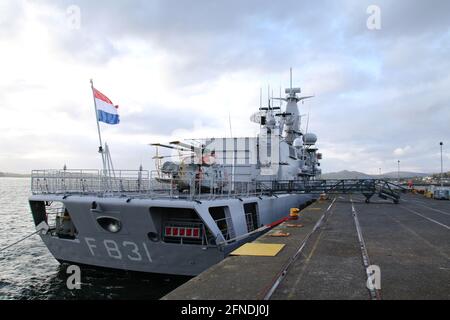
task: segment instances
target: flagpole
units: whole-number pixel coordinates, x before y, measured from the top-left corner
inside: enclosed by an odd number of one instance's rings
[[[99,140],[99,147],[98,152],[101,153],[102,156],[103,172],[106,173],[105,160],[103,149],[100,127],[98,119],[98,114],[96,102],[95,98],[95,94],[94,90],[93,81],[94,80],[90,79],[91,87],[93,96],[95,112],[95,116],[97,125]]]

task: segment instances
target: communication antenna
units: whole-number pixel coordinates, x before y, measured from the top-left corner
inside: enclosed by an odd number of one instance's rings
[[[290,87],[292,93],[292,66],[290,69]]]
[[[271,99],[269,99],[269,101],[274,98],[272,97],[274,96],[273,93],[273,88],[271,91]]]
[[[310,105],[308,108],[307,120],[305,133],[308,133],[309,122],[310,116]]]
[[[233,138],[232,129],[231,118],[231,114],[229,111],[229,125],[230,133],[230,137]]]
[[[236,151],[234,147],[233,148],[233,161],[231,171],[232,169],[231,180],[231,185],[233,191],[234,189],[234,181],[235,169],[236,155]],[[232,131],[231,118],[230,111],[229,114],[229,123],[231,139],[233,139]]]
[[[279,91],[279,102],[280,112],[281,112],[282,98],[282,89],[280,84]]]
[[[260,87],[260,110],[262,107],[262,87]]]

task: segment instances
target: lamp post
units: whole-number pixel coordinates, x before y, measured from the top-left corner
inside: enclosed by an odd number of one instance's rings
[[[400,183],[400,160],[398,160],[398,183]]]
[[[441,187],[443,187],[443,179],[442,181],[443,177],[443,142],[440,142],[440,146],[441,158],[441,173],[440,177]]]
[[[379,175],[381,179],[381,168],[379,168]]]

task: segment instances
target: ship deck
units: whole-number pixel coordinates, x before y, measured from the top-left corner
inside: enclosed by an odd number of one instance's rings
[[[247,256],[231,256],[166,295],[163,299],[246,299],[250,300],[269,299],[295,300],[314,299],[334,299],[355,300],[378,299],[390,300],[403,299],[450,299],[450,202],[425,198],[421,195],[405,194],[398,205],[373,197],[371,204],[364,203],[364,197],[357,195],[336,195],[327,200],[318,201],[302,211],[299,220],[285,222],[254,242],[286,244],[275,257]],[[368,290],[366,286],[367,277],[366,268],[368,264],[379,266],[381,273],[380,290]],[[280,231],[291,234],[287,237],[271,237],[271,233]],[[303,223],[303,228],[287,227],[292,223]]]

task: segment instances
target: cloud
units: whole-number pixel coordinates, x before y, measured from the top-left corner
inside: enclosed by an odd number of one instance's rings
[[[122,122],[118,127],[102,126],[105,138],[109,141],[118,167],[136,166],[151,153],[145,143],[161,140],[229,135],[229,116],[234,136],[254,135],[259,128],[249,123],[248,118],[259,106],[259,88],[264,86],[264,102],[268,83],[278,95],[279,86],[288,87],[288,69],[294,67],[294,84],[302,87],[303,93],[317,95],[300,106],[302,114],[310,111],[309,130],[317,133],[324,156],[322,170],[327,171],[349,169],[373,172],[395,170],[398,157],[402,162],[402,169],[408,167],[423,171],[436,171],[440,163],[436,154],[436,143],[450,136],[448,100],[450,102],[450,31],[447,17],[450,7],[449,1],[376,1],[381,8],[382,30],[371,31],[366,28],[368,0],[318,1],[213,1],[135,0],[132,4],[122,1],[12,1],[3,1],[0,13],[0,49],[2,53],[0,88],[1,131],[0,148],[0,171],[27,171],[36,164],[60,165],[65,158],[72,159],[73,166],[98,166],[96,131],[88,79],[93,78],[95,85],[119,105]],[[71,5],[79,5],[81,16],[80,29],[73,30],[67,27],[67,8]]]
[[[22,23],[24,14],[24,2],[20,0],[15,1],[0,1],[0,35],[3,37],[14,37],[16,34],[16,30],[18,26]]]
[[[409,146],[407,146],[403,148],[396,148],[393,152],[394,155],[397,156],[403,156],[408,153],[411,149],[411,147]]]

